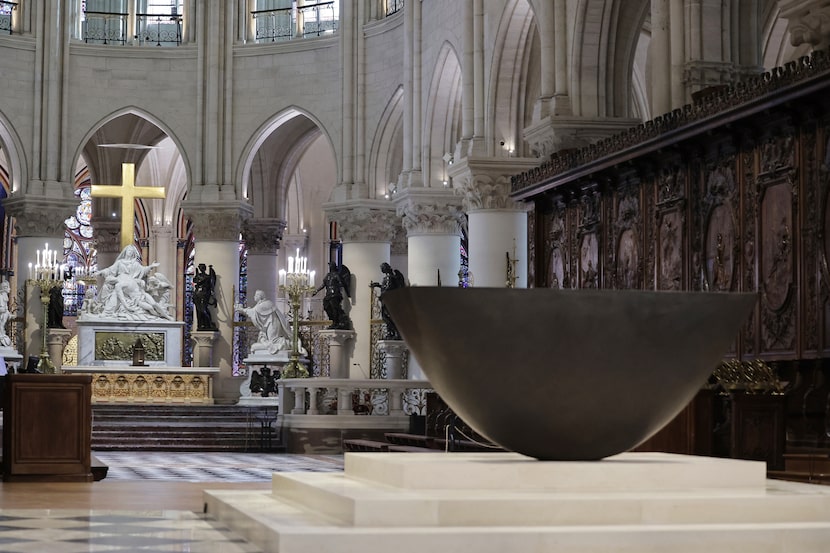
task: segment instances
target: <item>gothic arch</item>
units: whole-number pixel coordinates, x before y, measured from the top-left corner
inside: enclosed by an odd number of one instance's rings
[[[424,144],[429,146],[426,158],[422,160],[423,164],[422,171],[425,187],[442,186],[447,179],[444,155],[453,152],[456,144],[461,138],[461,112],[462,108],[461,95],[461,68],[457,52],[448,41],[442,45],[436,61],[430,85],[424,116]]]
[[[389,183],[396,183],[403,167],[403,87],[399,86],[392,95],[381,115],[371,146],[369,156],[368,188],[370,199],[383,198],[388,191]]]
[[[20,139],[13,126],[4,113],[0,112],[0,149],[5,153],[5,160],[7,165],[5,169],[8,174],[9,186],[9,191],[13,193],[20,191],[25,187],[29,180],[28,173],[28,164],[25,160],[25,151],[22,146]]]
[[[306,151],[320,136],[324,137],[339,172],[335,151],[329,134],[320,122],[306,111],[296,106],[292,106],[283,110],[264,123],[256,132],[243,151],[238,170],[238,181],[241,185],[242,196],[248,199],[253,207],[255,218],[275,218],[285,221],[288,216],[289,187],[295,180],[295,170]]]
[[[492,140],[487,146],[489,155],[507,155],[511,150],[521,155],[521,130],[531,123],[533,103],[540,93],[540,75],[541,71],[538,33],[533,10],[527,0],[513,0],[506,5],[499,23],[494,50],[493,69],[490,73],[490,81],[485,135]]]

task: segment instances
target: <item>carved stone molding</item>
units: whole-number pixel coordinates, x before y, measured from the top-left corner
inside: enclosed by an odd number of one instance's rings
[[[329,220],[337,222],[339,234],[343,241],[350,242],[392,242],[397,229],[402,228],[400,219],[393,209],[393,205],[381,207],[363,205],[331,207],[326,209]]]
[[[14,224],[17,237],[63,236],[65,228],[64,221],[74,214],[79,202],[76,198],[64,200],[60,199],[44,199],[25,196],[7,198],[4,202],[4,207],[7,213],[15,218]]]
[[[243,202],[230,201],[217,204],[195,203],[189,204],[184,201],[182,205],[186,215],[194,222],[194,234],[200,239],[205,240],[228,241],[237,241],[243,229],[243,223],[252,215],[252,209],[250,205]]]
[[[419,235],[447,235],[460,236],[466,224],[466,218],[460,205],[455,205],[437,201],[422,201],[411,198],[397,205],[397,215],[402,217],[403,226],[408,236]]]
[[[276,254],[280,246],[286,226],[286,222],[275,218],[268,218],[266,219],[249,219],[244,221],[242,229],[243,239],[245,240],[249,253],[256,254]]]
[[[510,198],[512,176],[533,165],[538,162],[533,159],[505,158],[463,158],[448,166],[447,173],[452,179],[454,190],[462,196],[464,208],[466,212],[485,210],[504,210],[527,211],[528,207],[525,203],[518,203]]]
[[[779,0],[778,4],[780,11],[780,16],[788,21],[788,28],[791,44],[796,47],[806,43],[810,45],[815,49],[823,49],[830,45],[830,26],[826,25],[830,17],[830,4],[818,5],[814,2],[803,0]]]
[[[535,122],[523,129],[522,134],[525,141],[529,144],[534,155],[540,158],[546,158],[558,150],[585,147],[596,141],[613,135],[638,124],[640,120],[625,118],[623,119],[550,116]]]

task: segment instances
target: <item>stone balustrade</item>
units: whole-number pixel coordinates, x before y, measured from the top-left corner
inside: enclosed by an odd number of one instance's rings
[[[432,388],[427,380],[386,379],[296,378],[279,380],[280,415],[301,415],[312,416],[321,415],[342,417],[360,415],[383,416],[408,416],[412,414],[425,414],[425,394]]]

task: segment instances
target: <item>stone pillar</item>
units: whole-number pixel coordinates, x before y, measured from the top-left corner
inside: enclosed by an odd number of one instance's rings
[[[156,261],[160,263],[157,270],[167,278],[172,286],[170,293],[171,302],[178,297],[177,272],[177,258],[176,237],[172,225],[166,224],[164,225],[153,225],[150,230],[150,253],[148,263]]]
[[[115,261],[120,251],[120,222],[109,217],[105,218],[93,217],[92,221],[96,252],[97,264],[98,268],[103,268],[111,266]]]
[[[352,330],[346,330],[326,329],[319,332],[321,341],[328,345],[329,361],[329,377],[341,379],[346,378],[350,378],[350,372],[349,363],[354,346],[356,332]]]
[[[381,280],[380,263],[390,262],[391,249],[390,242],[400,224],[389,202],[365,200],[362,205],[353,207],[338,205],[324,206],[330,221],[337,221],[343,245],[343,262],[350,270],[354,278],[351,301],[352,307],[350,314],[356,333],[354,352],[349,374],[349,378],[368,378],[371,368],[371,293],[369,282]]]
[[[507,283],[507,254],[516,261],[514,287],[527,287],[527,206],[513,201],[509,198],[511,176],[528,169],[532,166],[527,160],[512,159],[508,161],[501,157],[496,160],[479,158],[475,159],[465,158],[451,167],[454,187],[462,193],[469,223],[468,240],[469,269],[472,275],[472,285],[479,287],[505,287]]]
[[[247,260],[247,285],[248,295],[252,296],[254,290],[262,289],[270,299],[277,296],[278,253],[286,225],[285,221],[269,218],[267,219],[248,219],[243,225],[243,238],[248,249]]]
[[[408,248],[408,259],[407,274],[410,285],[423,286],[436,286],[440,272],[442,286],[457,286],[460,267],[460,250],[462,230],[466,223],[458,197],[449,193],[434,193],[429,190],[410,189],[403,194],[400,201],[396,202],[398,216],[402,217],[403,226],[406,231]]]
[[[213,367],[213,353],[214,345],[219,337],[219,331],[199,331],[195,330],[190,333],[191,339],[194,343],[193,362],[193,366],[198,367]]]
[[[55,368],[56,374],[61,374],[63,354],[65,347],[71,337],[72,333],[72,329],[50,328],[47,333],[47,350],[50,358]]]
[[[403,371],[403,360],[408,350],[404,341],[400,340],[378,340],[378,349],[383,354],[384,358],[385,378],[397,380],[404,378]]]
[[[671,45],[669,33],[670,29],[670,10],[669,6],[670,0],[651,0],[651,39],[649,49],[651,68],[651,104],[652,118],[671,111],[672,107],[671,86]]]
[[[220,370],[214,382],[214,397],[217,403],[227,404],[236,402],[239,396],[239,383],[233,375],[233,360],[234,308],[235,296],[239,283],[239,239],[243,221],[250,216],[251,209],[249,205],[242,202],[228,201],[216,204],[210,203],[183,202],[186,214],[193,220],[196,239],[195,257],[201,263],[214,266],[217,274],[217,281],[215,289],[217,302],[214,321],[218,328],[219,336],[214,346],[214,363]]]
[[[42,305],[40,299],[40,290],[36,288],[26,287],[29,263],[35,264],[37,251],[43,249],[45,244],[49,244],[51,249],[62,250],[65,229],[64,220],[74,213],[77,206],[77,198],[65,199],[34,198],[30,196],[12,196],[4,201],[4,206],[8,214],[14,217],[15,230],[17,235],[16,246],[17,267],[15,267],[17,290],[12,290],[12,295],[23,297],[25,303],[22,307],[24,319],[24,339],[22,344],[24,359],[30,355],[39,355],[41,348],[41,342],[37,341],[35,332],[39,327],[39,322],[42,317]]]

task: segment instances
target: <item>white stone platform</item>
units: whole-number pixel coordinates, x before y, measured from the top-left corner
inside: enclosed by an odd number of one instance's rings
[[[271,492],[220,490],[204,492],[208,515],[221,521],[265,551],[287,553],[322,551],[329,553],[423,553],[466,552],[670,553],[827,553],[830,542],[830,488],[765,479],[765,463],[656,453],[626,453],[596,462],[543,462],[511,453],[346,453],[343,473],[274,473]]]

